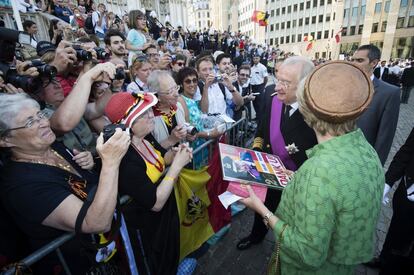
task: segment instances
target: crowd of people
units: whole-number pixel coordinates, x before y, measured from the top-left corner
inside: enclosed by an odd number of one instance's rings
[[[23,238],[9,240],[15,242],[25,240],[25,252],[31,252],[47,244],[66,231],[75,232],[79,236],[61,247],[72,274],[91,274],[99,269],[99,263],[109,263],[112,274],[124,274],[126,265],[122,247],[115,237],[122,223],[129,235],[131,255],[125,258],[135,261],[135,268],[129,263],[129,270],[145,274],[176,274],[182,259],[180,252],[180,220],[174,188],[184,168],[202,166],[192,152],[209,139],[217,139],[224,134],[222,119],[228,117],[237,120],[245,118],[257,125],[252,149],[278,155],[293,178],[284,191],[269,189],[263,203],[248,186],[250,196],[240,201],[256,212],[252,232],[237,243],[237,249],[244,250],[262,241],[268,229],[273,230],[277,244],[268,269],[273,274],[351,274],[357,264],[370,261],[373,255],[373,236],[382,201],[386,201],[391,184],[400,183],[399,195],[394,203],[401,210],[393,218],[389,235],[380,258],[384,274],[392,274],[396,264],[404,271],[412,256],[412,222],[403,218],[412,210],[413,132],[397,155],[385,176],[383,170],[397,127],[400,103],[407,103],[409,94],[414,89],[413,62],[402,70],[398,62],[389,67],[380,61],[381,51],[373,45],[363,45],[346,61],[311,60],[256,43],[239,33],[195,30],[156,24],[155,15],[134,9],[121,17],[106,11],[105,5],[81,0],[75,5],[65,0],[39,2],[38,8],[51,13],[68,24],[55,19],[50,22],[50,41],[38,41],[36,23],[28,20],[22,23],[28,38],[21,42],[11,29],[1,28],[0,93],[1,200],[8,226],[1,229],[14,236],[21,231]],[[56,255],[49,254],[32,268],[38,274],[59,274],[63,270]],[[123,195],[129,195],[129,201],[121,207],[118,200]],[[97,245],[92,248],[88,246],[92,237]],[[20,247],[13,242],[9,247]]]

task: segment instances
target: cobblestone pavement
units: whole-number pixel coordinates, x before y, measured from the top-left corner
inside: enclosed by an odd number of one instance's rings
[[[199,259],[198,265],[195,274],[200,275],[209,274],[221,275],[226,274],[249,275],[251,274],[256,275],[265,274],[268,261],[273,250],[274,246],[274,238],[270,231],[262,243],[254,246],[247,250],[242,252],[236,249],[236,245],[240,238],[245,237],[250,231],[253,221],[253,212],[250,210],[244,210],[243,212],[234,217],[230,231],[216,245],[212,246],[206,254]],[[385,166],[388,167],[393,157],[408,136],[414,125],[414,96],[412,94],[408,104],[402,104],[396,133],[390,154]],[[393,212],[389,205],[382,208],[377,228],[376,236],[377,242],[375,255],[379,255],[389,224]],[[360,275],[377,275],[378,271],[362,266],[357,267],[355,274]]]

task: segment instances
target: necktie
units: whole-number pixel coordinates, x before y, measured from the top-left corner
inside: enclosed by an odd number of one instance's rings
[[[282,126],[283,128],[286,127],[286,123],[287,124],[290,117],[290,111],[292,107],[289,105],[285,105],[282,121]]]

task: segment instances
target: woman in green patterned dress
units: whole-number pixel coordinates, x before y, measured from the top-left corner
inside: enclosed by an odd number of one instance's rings
[[[319,66],[307,79],[303,89],[299,89],[298,98],[299,108],[307,124],[314,129],[318,141],[317,145],[307,151],[308,159],[295,174],[283,192],[280,204],[275,213],[269,211],[249,187],[250,197],[241,201],[261,215],[266,225],[273,229],[277,244],[276,250],[269,265],[269,273],[274,274],[279,273],[291,275],[322,274],[354,274],[355,265],[368,261],[372,258],[374,249],[374,233],[379,213],[384,183],[384,173],[377,154],[365,139],[361,130],[356,128],[355,121],[369,105],[373,95],[372,83],[367,75],[354,65],[346,62],[336,61]]]

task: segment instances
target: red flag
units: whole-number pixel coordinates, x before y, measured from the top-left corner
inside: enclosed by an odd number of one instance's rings
[[[335,36],[336,43],[339,43],[341,38],[338,32]]]
[[[254,10],[253,14],[251,18],[252,21],[254,22],[258,22],[258,13],[260,13],[260,11]]]
[[[313,42],[311,42],[307,45],[306,50],[307,51],[311,50],[313,46]]]

